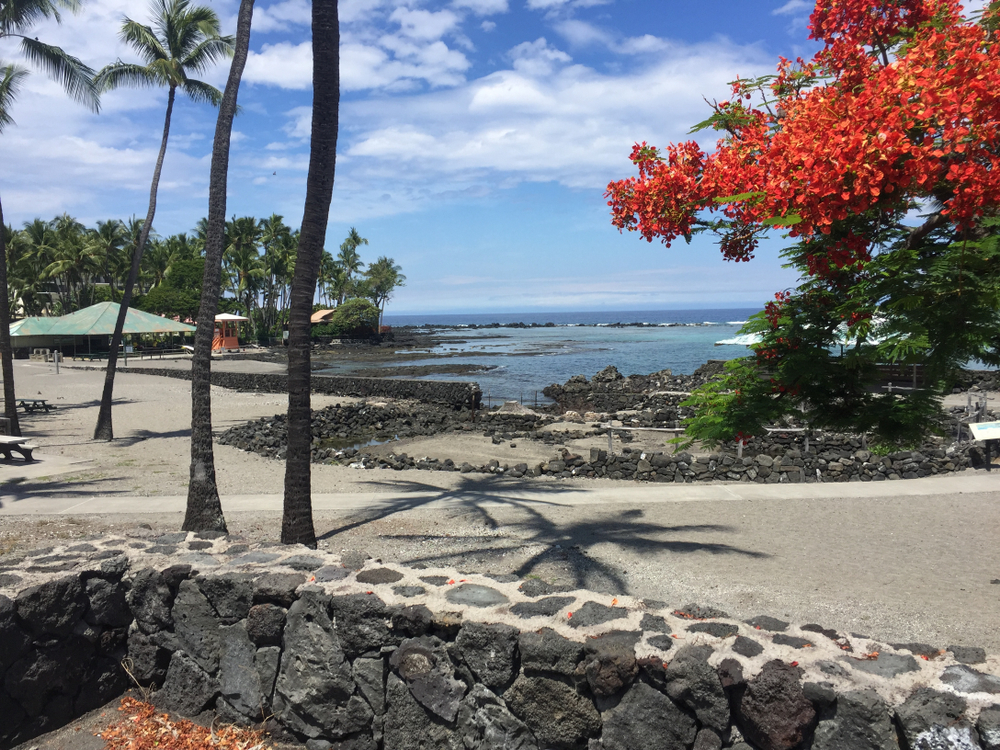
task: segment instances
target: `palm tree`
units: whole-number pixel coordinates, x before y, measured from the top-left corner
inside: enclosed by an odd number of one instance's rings
[[[20,39],[21,53],[28,61],[41,68],[60,83],[71,97],[97,111],[99,107],[99,98],[93,82],[93,71],[79,60],[58,47],[42,42],[28,32],[39,20],[51,18],[61,22],[58,7],[77,10],[77,0],[4,0],[0,5],[0,41],[7,39]],[[4,384],[4,404],[12,435],[20,436],[16,406],[11,345],[9,331],[10,318],[8,305],[7,270],[5,231],[0,231],[0,298],[5,302],[0,307],[0,363]],[[12,105],[27,74],[26,70],[17,65],[0,61],[0,132],[14,121],[11,114]],[[4,227],[2,204],[0,202],[0,230]]]
[[[287,544],[301,543],[311,547],[317,547],[311,507],[311,487],[310,320],[318,272],[327,229],[335,172],[340,100],[339,49],[340,38],[337,0],[312,0],[313,99],[310,154],[306,195],[293,282],[290,306],[287,386],[289,395],[287,426],[288,434],[281,541]]]
[[[115,286],[114,282],[115,278],[114,272],[120,265],[128,243],[128,235],[125,226],[121,220],[114,219],[106,221],[98,221],[96,229],[90,230],[87,240],[88,246],[101,265],[102,270],[100,274],[104,283],[108,284],[112,299],[114,298]]]
[[[375,263],[370,264],[365,274],[368,282],[368,296],[379,309],[379,329],[381,330],[385,305],[396,288],[405,285],[406,277],[400,273],[401,267],[395,264],[394,260],[385,256],[380,256]]]
[[[269,218],[261,221],[261,242],[264,248],[263,266],[264,270],[263,295],[263,325],[271,335],[277,328],[285,291],[294,263],[293,231],[284,223],[282,215],[272,214]]]
[[[60,299],[61,314],[66,314],[82,307],[88,298],[87,291],[92,285],[92,278],[100,269],[100,263],[93,250],[86,240],[86,229],[82,223],[64,213],[50,222],[55,248],[52,260],[43,270],[43,278],[54,279]]]
[[[234,218],[226,224],[226,239],[227,245],[224,252],[224,258],[229,274],[229,286],[235,298],[242,303],[247,318],[254,320],[253,311],[257,304],[260,289],[264,282],[265,270],[258,249],[261,238],[261,224],[253,217]]]
[[[125,317],[140,270],[143,252],[150,233],[155,212],[158,185],[169,134],[170,123],[177,88],[196,102],[206,102],[217,106],[223,95],[213,86],[188,76],[189,71],[203,73],[217,61],[232,54],[233,38],[220,36],[219,19],[213,10],[203,6],[191,6],[189,0],[154,0],[152,7],[155,15],[152,28],[125,17],[119,37],[132,47],[144,61],[144,65],[117,61],[99,71],[95,79],[101,90],[110,90],[123,86],[166,86],[168,90],[167,105],[161,144],[153,174],[148,211],[133,255],[131,269],[123,291],[121,306],[112,339],[102,399],[94,439],[111,440],[113,436],[111,407],[118,349],[121,343]]]
[[[211,373],[211,349],[221,286],[221,268],[224,245],[227,179],[232,124],[236,112],[239,86],[247,58],[254,0],[242,0],[238,17],[233,61],[219,110],[213,148],[210,176],[208,217],[203,226],[206,258],[192,364],[192,416],[190,477],[185,518],[181,529],[188,531],[227,531],[217,487],[212,436],[210,377]]]
[[[329,271],[329,276],[327,282],[331,302],[336,299],[339,303],[353,292],[353,283],[349,279],[346,271],[340,263],[335,260]]]
[[[51,285],[46,278],[45,270],[56,259],[58,251],[57,240],[50,222],[38,218],[24,224],[19,236],[25,250],[19,264],[18,280],[23,287],[30,284],[38,300],[35,312],[52,312]],[[29,275],[34,283],[28,281]]]
[[[342,303],[346,295],[350,292],[354,274],[360,271],[364,265],[361,261],[357,250],[360,246],[369,244],[367,239],[360,236],[355,227],[351,227],[347,237],[340,247],[337,260],[344,270],[346,278],[338,300],[338,304]]]

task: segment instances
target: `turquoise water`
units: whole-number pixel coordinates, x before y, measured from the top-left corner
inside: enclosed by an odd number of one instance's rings
[[[733,337],[747,318],[758,310],[745,308],[717,310],[630,311],[489,315],[385,316],[385,324],[418,326],[443,339],[441,345],[427,352],[435,357],[402,363],[408,365],[440,364],[442,354],[452,363],[482,365],[495,368],[468,376],[438,375],[429,378],[479,382],[485,397],[493,401],[520,400],[527,404],[546,401],[540,391],[550,383],[562,383],[578,373],[590,377],[610,364],[616,366],[623,375],[647,374],[668,368],[679,374],[689,374],[710,359],[728,359],[745,355],[749,351],[743,346],[715,346],[715,342]],[[449,328],[457,326],[521,323],[552,327],[512,328]],[[615,323],[644,325],[616,327]]]

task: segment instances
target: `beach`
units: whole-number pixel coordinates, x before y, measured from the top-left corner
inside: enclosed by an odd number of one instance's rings
[[[516,479],[445,471],[363,471],[344,465],[311,465],[315,524],[322,548],[358,552],[396,564],[445,565],[472,572],[512,573],[577,587],[643,597],[681,606],[693,602],[714,606],[742,619],[763,614],[898,642],[973,645],[1000,652],[1000,564],[995,549],[1000,526],[1000,474],[977,471],[889,483],[786,485],[658,485],[619,480]],[[114,412],[115,442],[91,441],[104,371],[19,360],[14,363],[19,395],[49,399],[56,409],[24,417],[21,430],[38,446],[36,465],[7,462],[0,497],[0,564],[34,548],[107,531],[126,532],[146,523],[156,531],[176,531],[182,521],[189,462],[190,388],[186,380],[118,372]],[[220,492],[230,531],[254,543],[277,543],[285,463],[216,443],[215,456]],[[471,462],[550,460],[558,446],[529,441],[495,444],[481,434],[444,433],[380,448]],[[214,431],[284,411],[282,394],[240,393],[212,387]],[[213,367],[279,371],[280,364],[245,360],[213,362]],[[314,395],[313,408],[356,399]]]

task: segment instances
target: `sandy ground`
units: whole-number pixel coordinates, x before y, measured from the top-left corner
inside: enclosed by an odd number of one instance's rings
[[[314,514],[321,545],[334,549],[360,549],[387,562],[453,565],[467,571],[514,572],[595,589],[656,599],[678,606],[692,602],[714,605],[739,618],[767,614],[796,622],[812,622],[893,642],[922,641],[936,645],[979,645],[1000,653],[1000,473],[966,472],[961,476],[869,485],[709,486],[685,494],[671,486],[608,481],[504,480],[491,476],[438,472],[359,471],[337,466],[313,465],[313,494],[340,498]],[[12,465],[0,466],[0,478],[11,469],[0,489],[0,555],[15,555],[35,545],[148,523],[165,531],[180,528],[181,510],[162,511],[169,496],[185,496],[189,458],[189,386],[186,381],[121,373],[116,381],[115,442],[98,443],[91,440],[104,373],[18,361],[16,371],[18,395],[50,399],[57,407],[51,414],[26,415],[21,428],[40,449],[35,476],[18,478]],[[230,530],[253,540],[277,540],[284,463],[216,445],[216,461],[224,509],[230,496],[275,496],[245,511],[226,510]],[[397,446],[396,451],[471,462],[537,460],[554,457],[554,448],[529,441],[495,446],[480,436],[450,434]],[[284,396],[213,390],[214,429],[284,410]],[[117,513],[9,516],[20,501],[94,497],[127,498]],[[265,363],[225,362],[221,366],[270,368]],[[316,397],[315,407],[349,400],[335,397]]]

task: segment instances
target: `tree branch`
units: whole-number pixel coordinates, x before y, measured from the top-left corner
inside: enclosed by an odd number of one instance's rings
[[[935,230],[948,224],[948,218],[940,212],[935,212],[925,223],[918,227],[911,229],[904,246],[908,249],[912,249],[929,234]]]

